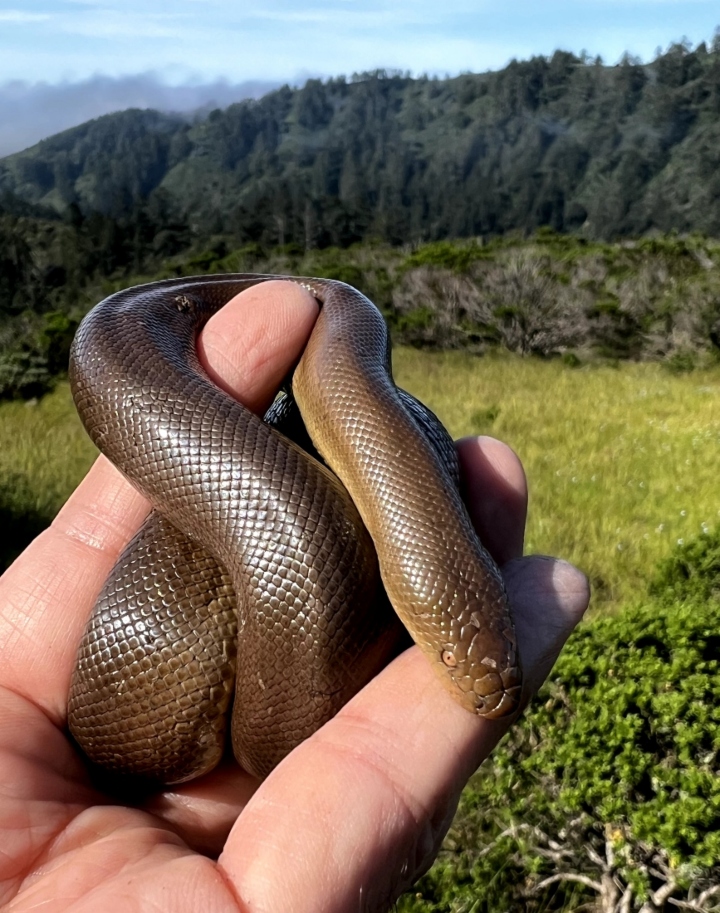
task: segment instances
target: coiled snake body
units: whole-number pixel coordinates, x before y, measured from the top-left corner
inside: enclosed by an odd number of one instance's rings
[[[238,274],[163,281],[120,292],[100,303],[80,325],[71,356],[71,382],[78,411],[96,445],[157,508],[120,558],[97,603],[80,648],[69,700],[69,726],[90,759],[119,772],[147,775],[172,784],[211,770],[223,754],[228,709],[234,696],[231,730],[234,755],[246,769],[262,777],[294,747],[323,724],[397,651],[399,626],[382,593],[377,570],[395,612],[459,703],[482,716],[501,716],[517,708],[520,672],[513,627],[500,574],[476,536],[456,488],[451,444],[432,414],[396,388],[390,373],[388,336],[382,316],[362,294],[341,283],[318,279],[291,279],[309,289],[321,304],[319,317],[293,378],[293,391],[312,441],[331,471],[215,386],[201,369],[195,349],[196,336],[209,317],[244,288],[276,277]]]

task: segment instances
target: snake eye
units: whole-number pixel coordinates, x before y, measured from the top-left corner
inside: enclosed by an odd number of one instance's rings
[[[457,660],[453,652],[449,650],[444,650],[441,655],[442,662],[447,666],[452,668],[457,666]]]

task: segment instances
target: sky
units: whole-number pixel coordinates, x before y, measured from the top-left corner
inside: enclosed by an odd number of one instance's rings
[[[512,59],[551,54],[556,48],[602,57],[607,64],[617,63],[625,50],[647,62],[673,42],[686,38],[693,46],[712,39],[720,20],[718,0],[253,0],[23,0],[0,0],[0,156],[100,114],[132,106],[187,110],[258,95],[283,82],[300,85],[310,76],[326,77],[381,68],[442,75],[500,69]]]

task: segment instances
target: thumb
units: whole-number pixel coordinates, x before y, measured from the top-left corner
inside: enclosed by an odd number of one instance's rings
[[[204,368],[215,383],[257,414],[265,411],[291,368],[302,352],[318,315],[318,303],[308,291],[295,283],[281,280],[270,280],[248,288],[232,300],[209,320],[198,340],[198,352]]]

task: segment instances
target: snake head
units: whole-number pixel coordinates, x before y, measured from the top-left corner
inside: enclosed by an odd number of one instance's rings
[[[522,690],[522,677],[514,630],[507,628],[488,642],[488,628],[472,623],[462,626],[460,638],[454,643],[446,643],[440,656],[439,671],[443,681],[455,700],[467,709],[482,717],[497,718],[509,715],[519,707]]]

